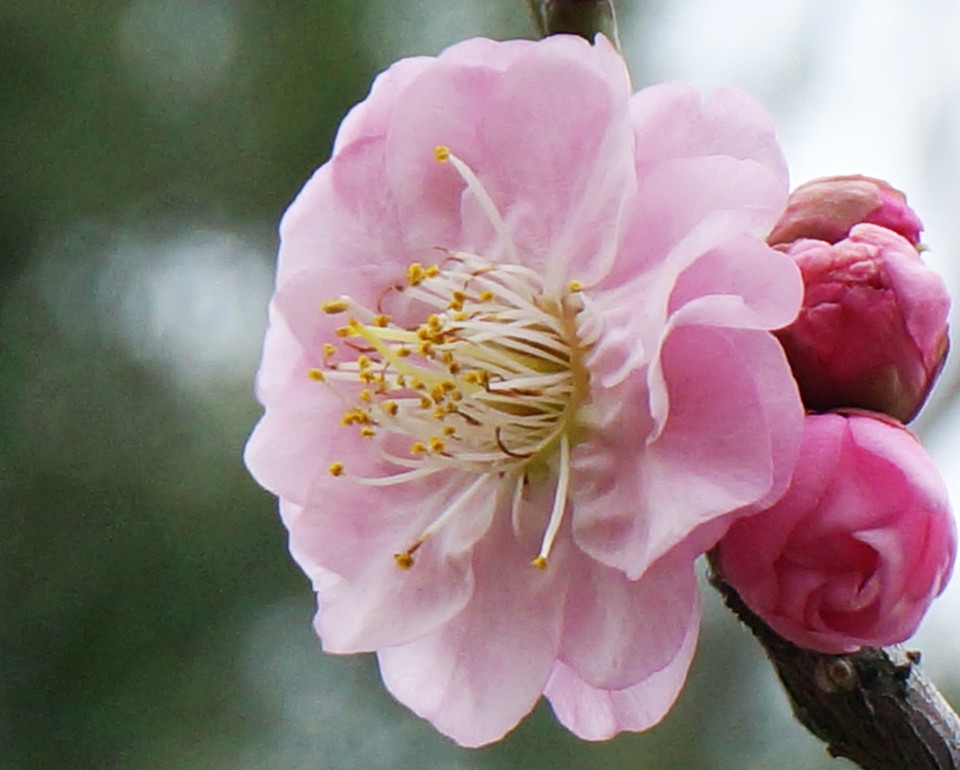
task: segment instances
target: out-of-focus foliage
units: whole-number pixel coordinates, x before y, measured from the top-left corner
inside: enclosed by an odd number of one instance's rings
[[[689,686],[667,722],[650,732],[598,745],[580,743],[559,729],[544,706],[502,744],[479,751],[460,750],[392,701],[379,684],[373,659],[323,657],[309,627],[313,603],[308,584],[287,556],[274,501],[248,478],[239,459],[244,439],[258,414],[251,387],[271,282],[276,223],[289,200],[327,155],[339,119],[366,91],[374,73],[402,54],[429,53],[470,34],[506,37],[532,34],[522,0],[280,0],[5,0],[0,6],[0,625],[0,768],[251,768],[665,768],[767,768],[832,767],[815,741],[791,724],[786,707],[750,638],[719,610],[711,614]],[[623,30],[647,10],[638,3],[619,2]]]

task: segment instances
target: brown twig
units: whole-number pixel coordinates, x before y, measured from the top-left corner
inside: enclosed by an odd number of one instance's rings
[[[868,648],[846,655],[829,655],[801,648],[779,636],[747,607],[736,591],[714,570],[709,580],[723,597],[726,604],[750,630],[764,648],[789,696],[795,717],[811,732],[826,743],[828,752],[835,757],[847,757],[865,770],[960,770],[960,719],[936,688],[918,668],[920,653],[905,651],[902,647]]]
[[[616,15],[613,0],[528,0],[529,7],[540,35],[545,37],[554,34],[566,33],[575,34],[592,41],[597,33],[603,33],[619,49],[619,42]]]

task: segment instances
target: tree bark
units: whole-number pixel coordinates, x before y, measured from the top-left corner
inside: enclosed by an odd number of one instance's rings
[[[592,42],[598,32],[603,33],[619,50],[619,43],[616,16],[613,0],[527,0],[536,25],[541,36],[563,33],[576,34]]]
[[[774,666],[789,697],[795,717],[811,732],[826,743],[831,756],[848,758],[865,770],[960,770],[960,719],[936,688],[918,667],[920,653],[905,651],[902,647],[868,648],[846,655],[829,655],[801,648],[779,636],[747,607],[735,590],[713,570],[710,579],[728,606],[756,637]]]

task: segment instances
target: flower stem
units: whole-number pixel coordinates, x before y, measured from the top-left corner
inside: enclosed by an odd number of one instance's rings
[[[544,37],[555,34],[566,33],[575,34],[592,41],[597,33],[602,33],[619,49],[619,42],[616,15],[613,0],[527,0],[540,36]]]
[[[906,652],[902,647],[867,648],[845,655],[829,655],[801,648],[779,636],[747,607],[739,595],[716,571],[716,565],[712,564],[711,582],[728,606],[756,637],[774,666],[790,700],[795,717],[812,733],[825,742],[831,756],[848,758],[865,770],[960,770],[960,719],[936,688],[918,667],[919,652]]]

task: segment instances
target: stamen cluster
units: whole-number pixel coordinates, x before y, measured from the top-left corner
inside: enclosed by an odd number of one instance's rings
[[[342,342],[324,344],[323,365],[310,371],[311,379],[332,384],[348,406],[340,421],[346,426],[355,426],[363,437],[372,438],[383,430],[411,437],[407,457],[390,457],[391,462],[409,470],[384,479],[356,479],[364,483],[398,483],[452,466],[479,474],[516,472],[555,449],[561,436],[574,429],[576,411],[586,394],[588,377],[582,361],[583,346],[577,335],[577,316],[583,308],[579,285],[572,284],[558,300],[545,296],[537,273],[520,265],[493,265],[474,255],[453,252],[444,266],[410,264],[405,284],[393,288],[424,308],[423,320],[413,325],[399,325],[388,315],[359,306],[349,296],[326,302],[322,307],[326,313],[351,313],[336,333]],[[335,476],[345,473],[345,466],[337,461],[329,469]]]

